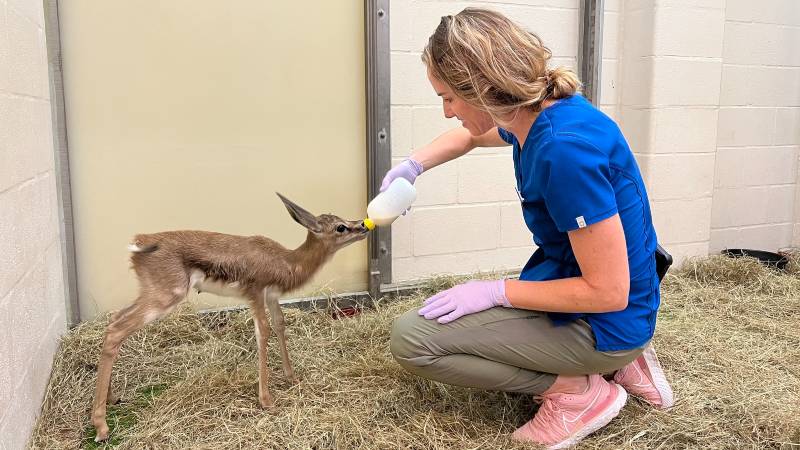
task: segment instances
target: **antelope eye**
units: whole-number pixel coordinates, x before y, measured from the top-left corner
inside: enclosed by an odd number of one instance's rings
[[[341,224],[337,226],[336,231],[339,233],[344,233],[347,229],[347,227],[345,225]]]

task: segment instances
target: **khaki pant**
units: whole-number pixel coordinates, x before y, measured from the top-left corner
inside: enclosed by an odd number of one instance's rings
[[[641,354],[642,349],[608,352],[597,351],[593,334],[588,324],[582,320],[556,327],[544,313],[519,309],[496,307],[479,313],[464,316],[446,325],[419,316],[416,309],[406,312],[394,321],[391,336],[391,351],[395,359],[408,371],[424,378],[453,385],[491,390],[540,394],[550,388],[558,374],[575,375],[612,372],[628,364]]]

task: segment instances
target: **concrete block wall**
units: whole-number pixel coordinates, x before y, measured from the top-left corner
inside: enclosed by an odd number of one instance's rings
[[[599,108],[619,122],[637,158],[647,184],[659,240],[679,261],[737,245],[773,249],[800,243],[800,184],[797,179],[800,148],[800,3],[795,0],[605,0],[602,84]],[[518,268],[533,248],[513,192],[512,166],[509,149],[478,149],[472,154],[428,173],[419,180],[420,198],[413,212],[393,226],[394,280],[418,279],[435,273]],[[440,104],[427,83],[418,55],[443,14],[452,14],[469,5],[487,6],[504,12],[541,35],[554,52],[554,63],[575,66],[578,34],[578,2],[569,0],[516,0],[512,2],[470,2],[413,0],[393,3],[391,12],[393,164],[455,124],[442,118]]]
[[[0,380],[0,450],[15,450],[25,448],[37,415],[50,372],[52,357],[57,347],[59,338],[66,328],[66,312],[61,258],[48,77],[42,2],[19,0],[0,0],[0,256]]]
[[[602,111],[614,120],[619,120],[620,114],[620,105],[619,101],[622,71],[622,46],[621,39],[623,35],[623,0],[604,0],[604,16],[602,50],[601,85],[599,107]]]
[[[522,267],[535,249],[531,236],[524,223],[515,189],[511,147],[491,149],[477,149],[464,157],[432,170],[417,180],[418,200],[411,212],[393,224],[393,282],[404,281],[428,277],[434,274],[517,269]],[[579,11],[577,0],[527,0],[474,2],[410,0],[392,3],[390,11],[392,83],[392,163],[397,164],[411,153],[445,131],[460,125],[457,121],[444,119],[441,102],[428,83],[424,66],[420,58],[421,52],[443,15],[454,14],[469,6],[489,7],[505,13],[538,34],[553,52],[553,64],[576,67]],[[604,98],[604,110],[613,115],[616,109],[614,95]],[[618,14],[619,0],[610,0],[612,21]],[[618,56],[612,47],[606,56],[612,64]],[[607,40],[614,47],[616,32],[610,31]]]
[[[636,155],[648,188],[656,231],[660,241],[679,262],[690,256],[708,254],[716,147],[717,109],[719,100],[725,0],[642,0],[624,2],[623,71],[620,93],[620,125]]]
[[[796,0],[767,0],[755,2],[747,0],[727,0],[724,21],[723,59],[717,140],[717,148],[710,248],[713,252],[725,248],[759,248],[773,251],[800,243],[800,209],[796,206],[800,197],[798,190],[798,159],[800,151],[800,3]]]

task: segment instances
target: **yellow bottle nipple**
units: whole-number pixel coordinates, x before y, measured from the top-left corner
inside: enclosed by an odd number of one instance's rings
[[[373,220],[369,218],[365,218],[363,221],[364,226],[369,230],[371,231],[375,229],[376,226]]]

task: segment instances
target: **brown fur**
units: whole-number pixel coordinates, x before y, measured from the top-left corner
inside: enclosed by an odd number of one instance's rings
[[[161,318],[172,311],[188,294],[199,279],[227,284],[234,283],[241,296],[249,301],[255,320],[259,358],[259,400],[264,408],[274,404],[267,385],[267,340],[271,331],[265,307],[269,309],[280,347],[284,374],[296,382],[286,348],[285,323],[278,301],[280,294],[302,287],[337,250],[366,236],[367,230],[360,221],[346,221],[334,215],[315,216],[279,194],[293,219],[308,229],[307,239],[299,248],[291,250],[264,236],[240,236],[204,231],[174,231],[135,235],[133,243],[137,248],[131,256],[131,262],[140,284],[140,293],[133,304],[113,314],[107,327],[98,370],[98,376],[92,413],[92,422],[97,431],[97,441],[107,440],[109,430],[105,419],[107,402],[114,402],[110,384],[112,367],[122,343],[128,336],[148,323]]]

